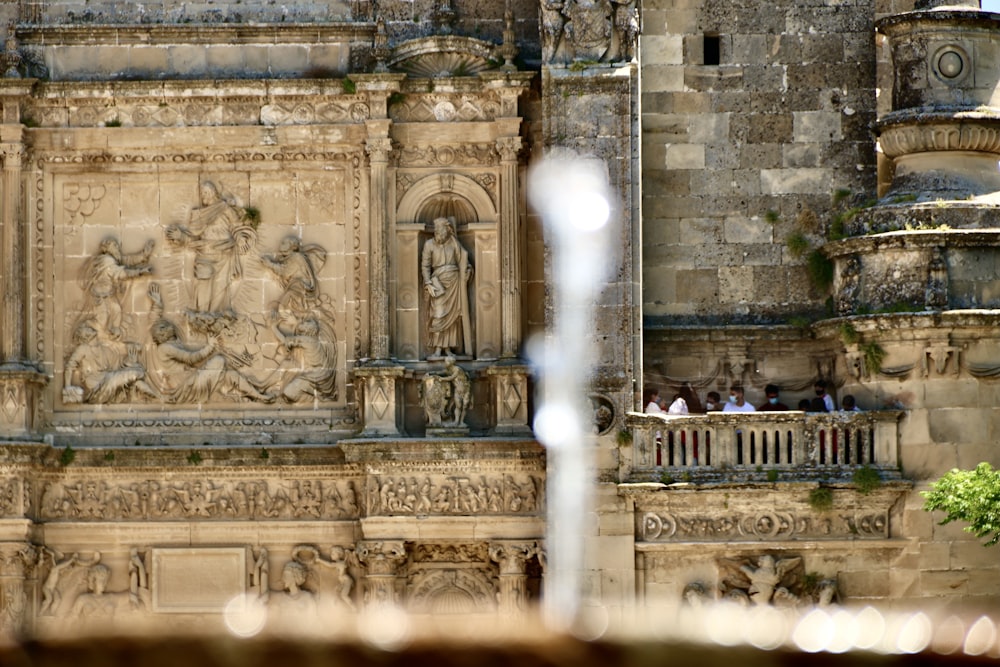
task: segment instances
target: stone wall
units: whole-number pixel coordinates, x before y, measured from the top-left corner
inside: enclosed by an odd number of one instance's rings
[[[863,197],[874,193],[875,152],[867,127],[874,118],[875,54],[872,6],[866,1],[834,5],[781,2],[762,13],[757,3],[675,1],[647,3],[644,8],[642,48],[643,230],[644,315],[651,324],[669,316],[671,321],[773,321],[821,306],[824,296],[810,284],[802,257],[795,257],[786,245],[786,237],[799,230],[819,242],[826,232],[833,193],[841,188]],[[704,64],[705,36],[718,39],[720,63]]]

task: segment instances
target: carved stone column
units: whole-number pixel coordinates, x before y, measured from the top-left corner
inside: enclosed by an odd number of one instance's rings
[[[527,604],[527,585],[526,561],[537,553],[538,548],[536,542],[497,541],[489,544],[489,551],[490,559],[499,564],[498,591],[499,612],[506,615],[516,615],[526,610]]]
[[[389,358],[389,299],[388,295],[389,267],[387,248],[387,171],[392,142],[388,135],[390,120],[367,121],[368,135],[365,148],[370,160],[370,231],[370,334],[372,359],[384,360]]]
[[[399,568],[406,560],[406,549],[403,541],[363,541],[358,544],[356,550],[359,560],[368,568],[365,576],[364,599],[365,605],[373,607],[401,604],[397,591],[396,583]]]
[[[33,575],[35,564],[37,560],[37,550],[32,544],[21,542],[0,542],[0,633],[15,637],[22,636],[28,629],[28,620],[32,612],[30,589],[28,578]]]
[[[403,377],[404,367],[385,364],[372,364],[364,366],[359,366],[354,369],[356,392],[360,398],[362,416],[364,425],[362,435],[371,436],[396,436],[400,434],[397,424],[398,405],[397,394],[397,380]]]
[[[520,363],[502,363],[487,369],[486,373],[491,379],[495,402],[496,420],[495,432],[499,434],[528,435],[531,433],[528,410],[528,380],[530,367]]]

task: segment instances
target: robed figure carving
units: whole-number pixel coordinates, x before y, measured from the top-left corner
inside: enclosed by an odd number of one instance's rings
[[[434,237],[426,242],[422,251],[421,264],[422,278],[428,306],[428,346],[434,350],[428,359],[439,359],[449,355],[472,355],[472,337],[468,291],[468,284],[473,272],[466,251],[455,236],[453,218],[436,218],[434,222]]]

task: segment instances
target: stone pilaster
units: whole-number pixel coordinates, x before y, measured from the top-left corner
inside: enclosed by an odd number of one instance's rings
[[[496,147],[501,159],[499,186],[500,192],[499,241],[501,253],[501,321],[502,327],[501,358],[514,358],[518,356],[521,344],[522,319],[521,296],[521,249],[522,245],[518,205],[518,154],[521,148],[520,136],[505,136],[496,140]]]
[[[375,360],[384,360],[389,358],[389,299],[388,295],[389,265],[387,249],[387,215],[388,187],[387,172],[392,143],[388,135],[390,120],[367,121],[368,135],[365,147],[369,157],[370,167],[370,324],[371,355]]]
[[[28,358],[26,336],[27,329],[26,302],[28,279],[26,224],[22,219],[21,197],[22,164],[24,157],[23,128],[20,122],[20,102],[30,93],[32,82],[23,80],[15,81],[0,80],[0,103],[2,107],[2,124],[0,128],[0,158],[3,162],[0,209],[0,292],[3,298],[0,313],[0,433],[12,439],[32,437],[36,428],[36,418],[39,389],[45,382],[45,378]]]
[[[355,367],[354,372],[356,391],[358,393],[364,426],[362,435],[395,436],[400,434],[397,423],[398,409],[397,383],[404,375],[405,367],[390,365],[370,365]]]
[[[518,614],[526,610],[527,604],[527,584],[526,561],[537,553],[538,547],[536,542],[504,541],[497,541],[489,544],[489,551],[490,559],[499,565],[498,588],[498,598],[499,610],[501,614],[512,615]]]
[[[405,561],[407,556],[403,541],[363,541],[358,544],[356,551],[359,559],[367,568],[364,590],[364,601],[366,605],[373,607],[397,605],[401,602],[397,593],[397,576],[399,568]]]
[[[530,367],[524,364],[510,363],[493,366],[487,369],[486,373],[491,378],[492,390],[495,402],[496,423],[495,432],[499,434],[512,434],[527,435],[531,433],[528,409],[528,380]]]
[[[30,629],[28,620],[32,613],[30,587],[28,580],[33,573],[33,569],[37,559],[37,549],[31,544],[24,542],[0,542],[0,633],[8,636],[19,637]]]

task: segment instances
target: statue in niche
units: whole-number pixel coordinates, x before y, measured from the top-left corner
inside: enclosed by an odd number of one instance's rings
[[[155,346],[152,363],[154,376],[161,389],[161,393],[169,403],[197,403],[206,402],[218,392],[232,400],[250,400],[268,403],[275,400],[275,395],[266,392],[251,379],[231,367],[230,359],[216,336],[204,344],[185,344],[181,338],[178,327],[164,316],[164,306],[158,283],[151,283],[147,293],[152,303],[151,312],[153,319],[150,330]]]
[[[219,314],[232,311],[232,301],[242,278],[242,256],[247,254],[255,244],[257,236],[246,210],[238,206],[231,195],[221,193],[215,184],[206,181],[200,185],[200,207],[192,209],[186,224],[172,224],[165,229],[166,238],[175,246],[192,250],[194,254],[194,312]]]
[[[140,346],[136,343],[126,343],[101,339],[95,322],[89,318],[78,323],[73,335],[74,348],[64,368],[63,402],[68,403],[117,403],[130,401],[133,397],[133,389],[141,396],[157,399],[160,394],[146,381],[146,370],[139,360]]]
[[[473,350],[468,291],[468,283],[472,276],[473,269],[469,262],[468,253],[455,237],[454,218],[436,218],[434,222],[434,236],[423,245],[421,260],[421,272],[428,305],[428,342],[433,351],[427,359],[440,359],[447,355],[456,354],[459,346],[465,355],[471,355]]]
[[[287,351],[298,354],[300,371],[284,384],[280,392],[281,398],[290,403],[314,399],[319,400],[326,399],[337,400],[336,375],[337,353],[335,335],[329,326],[312,317],[308,317],[298,322],[293,332],[284,332],[278,322],[272,320],[272,330],[279,341]]]
[[[454,357],[449,355],[445,360],[445,369],[439,374],[429,373],[423,378],[420,390],[428,425],[432,427],[440,427],[444,426],[464,428],[466,413],[472,404],[471,383],[467,372],[456,363]],[[445,424],[444,419],[445,415],[451,415],[451,420]]]
[[[122,302],[130,280],[151,273],[153,269],[149,261],[156,242],[148,240],[140,252],[132,254],[123,254],[119,240],[112,238],[107,238],[101,242],[97,254],[92,256],[85,262],[82,272],[82,281],[85,293],[84,311],[87,318],[92,320],[100,335],[116,340],[120,339],[122,333]]]

